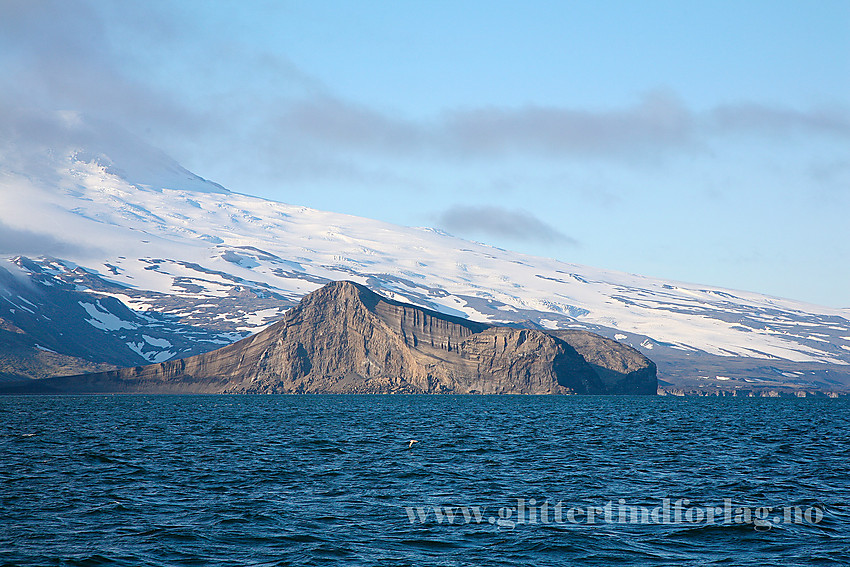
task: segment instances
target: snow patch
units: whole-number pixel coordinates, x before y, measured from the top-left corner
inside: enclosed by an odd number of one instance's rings
[[[126,342],[127,346],[132,350],[141,356],[150,363],[154,364],[166,361],[173,357],[176,353],[169,351],[152,351],[144,352],[143,349],[147,343],[145,342]]]
[[[161,347],[165,348],[173,346],[171,342],[165,339],[160,339],[156,338],[143,334],[142,338],[149,344],[156,347]]]
[[[80,301],[79,304],[89,315],[91,319],[86,319],[87,323],[101,330],[108,331],[114,331],[122,329],[134,329],[139,328],[137,324],[129,322],[118,317],[101,306],[99,300],[94,304]]]
[[[246,330],[251,330],[254,332],[261,330],[261,328],[276,321],[280,317],[282,309],[280,308],[270,308],[266,309],[260,310],[245,316],[243,319],[249,326]]]

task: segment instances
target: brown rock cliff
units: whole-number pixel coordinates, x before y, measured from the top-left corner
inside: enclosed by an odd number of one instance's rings
[[[385,298],[356,283],[333,282],[308,295],[279,322],[250,337],[217,350],[180,360],[80,376],[46,379],[8,386],[22,392],[257,393],[412,393],[553,394],[656,393],[654,364],[629,347],[584,331],[568,331],[564,338],[538,330],[497,327],[457,318]]]

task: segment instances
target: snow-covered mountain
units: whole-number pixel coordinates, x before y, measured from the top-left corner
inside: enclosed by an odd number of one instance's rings
[[[53,124],[57,142],[26,146],[10,135],[0,157],[0,326],[30,337],[35,348],[121,366],[158,362],[216,348],[269,325],[302,296],[331,280],[352,279],[390,296],[449,314],[491,323],[535,325],[545,329],[576,328],[592,330],[635,346],[659,364],[659,378],[683,389],[789,386],[842,390],[850,383],[850,310],[828,308],[763,295],[608,271],[512,252],[458,238],[430,228],[410,228],[233,193],[186,170],[165,155],[125,135],[103,134],[76,116],[61,115]]]

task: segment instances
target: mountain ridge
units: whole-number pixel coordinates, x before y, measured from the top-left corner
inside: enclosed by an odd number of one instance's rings
[[[139,367],[7,385],[0,390],[11,393],[297,393],[608,394],[656,394],[655,365],[638,352],[619,344],[615,350],[602,338],[579,330],[574,333],[583,340],[605,346],[606,352],[599,352],[596,362],[608,367],[605,379],[569,343],[543,331],[494,326],[461,319],[385,298],[352,281],[335,281],[307,295],[277,323],[252,336],[216,350],[187,358]],[[611,374],[618,374],[619,379],[611,380]]]

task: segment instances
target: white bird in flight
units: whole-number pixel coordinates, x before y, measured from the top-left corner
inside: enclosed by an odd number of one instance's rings
[[[416,440],[411,439],[409,442],[408,449],[411,449],[415,443],[419,442]]]

